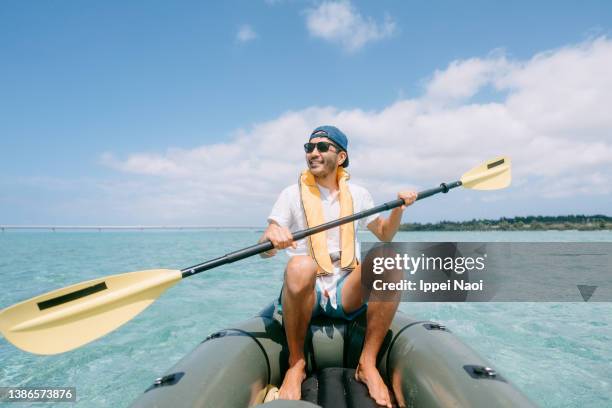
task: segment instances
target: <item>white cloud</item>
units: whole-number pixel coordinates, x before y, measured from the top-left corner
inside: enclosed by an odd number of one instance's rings
[[[156,176],[179,176],[188,174],[180,164],[173,161],[173,156],[170,151],[167,158],[159,154],[139,153],[131,155],[127,160],[121,161],[116,158],[113,154],[108,152],[102,154],[100,158],[100,163],[107,166],[123,172],[149,175]]]
[[[136,152],[122,158],[106,152],[100,162],[122,173],[123,180],[103,186],[105,207],[141,222],[182,222],[196,224],[261,224],[280,190],[294,181],[305,164],[301,147],[310,130],[321,124],[335,124],[346,132],[350,140],[351,171],[354,180],[368,187],[378,201],[392,198],[399,187],[427,188],[457,176],[478,163],[501,154],[512,156],[514,180],[512,189],[499,192],[497,207],[524,200],[523,205],[537,212],[537,208],[566,208],[572,199],[577,213],[592,200],[610,200],[612,171],[612,116],[608,113],[612,102],[612,40],[600,38],[585,43],[542,53],[523,61],[509,60],[499,55],[451,62],[446,69],[435,71],[420,98],[401,100],[377,111],[343,110],[332,107],[313,107],[284,113],[278,117],[234,132],[230,141],[188,149],[171,148],[164,152]],[[466,217],[479,216],[478,203],[486,196],[475,193],[469,196],[475,198],[462,212]],[[487,87],[498,93],[492,103],[472,98]]]
[[[504,75],[513,68],[503,55],[501,56],[484,59],[476,58],[460,61],[453,61],[445,70],[436,70],[432,78],[427,86],[426,97],[431,100],[448,102],[451,101],[461,101],[472,97],[485,85],[494,83],[495,79]]]
[[[256,39],[258,36],[257,34],[250,25],[246,24],[240,27],[236,35],[236,40],[241,43],[246,43]]]
[[[350,52],[356,51],[362,48],[366,43],[383,39],[392,35],[396,29],[396,23],[387,15],[383,22],[379,23],[368,17],[363,17],[348,0],[340,1],[324,1],[317,8],[306,11],[306,23],[308,30],[311,35],[340,45],[346,50]]]

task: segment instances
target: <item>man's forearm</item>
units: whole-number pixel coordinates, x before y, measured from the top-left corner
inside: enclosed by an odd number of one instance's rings
[[[391,212],[388,218],[384,219],[382,229],[382,241],[391,241],[398,230],[400,225],[403,212],[402,208],[394,208]]]

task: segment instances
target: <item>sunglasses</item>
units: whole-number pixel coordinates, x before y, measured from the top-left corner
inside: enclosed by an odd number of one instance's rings
[[[334,144],[329,142],[319,141],[321,142],[313,143],[309,142],[304,144],[304,149],[306,153],[310,153],[313,152],[315,147],[316,147],[319,152],[323,153],[328,151],[331,145],[332,146],[338,150],[338,147]]]

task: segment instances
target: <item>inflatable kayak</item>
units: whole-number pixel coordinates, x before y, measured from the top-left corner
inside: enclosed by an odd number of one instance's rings
[[[209,335],[195,349],[159,378],[133,403],[131,407],[208,407],[241,408],[262,404],[274,386],[279,386],[287,366],[287,350],[281,318],[271,304],[257,316],[238,325]],[[417,321],[398,311],[378,356],[378,369],[394,394],[397,405],[403,407],[529,407],[534,406],[518,389],[442,325],[429,321]],[[324,317],[313,318],[306,338],[307,362],[309,376],[302,386],[302,401],[287,401],[277,400],[265,403],[263,407],[277,408],[286,407],[376,407],[364,385],[354,380],[354,373],[364,340],[366,319],[364,313],[352,322]]]

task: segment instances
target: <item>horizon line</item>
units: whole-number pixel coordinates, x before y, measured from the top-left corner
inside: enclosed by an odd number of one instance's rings
[[[169,229],[179,230],[182,229],[251,229],[262,228],[262,226],[221,226],[199,225],[0,225],[0,230],[15,229],[40,229],[63,230],[73,229],[80,230],[108,230],[112,229],[117,230],[136,230]]]
[[[254,226],[241,225],[243,226],[219,225],[162,225],[164,224],[156,225],[62,225],[42,224],[38,225],[32,224],[21,225],[17,224],[0,224],[0,231],[11,230],[101,230],[199,230],[230,229],[259,229],[266,228],[267,225]],[[542,217],[562,218],[565,217],[604,217],[609,218],[609,216],[602,214],[594,214],[590,215],[582,214],[569,214],[567,215],[553,215],[547,216],[539,215],[506,217],[501,217],[498,219],[474,219],[459,221],[442,220],[434,222],[404,222],[400,225],[421,224],[419,225],[449,223],[468,223],[476,221],[494,221],[498,222],[517,218]]]

